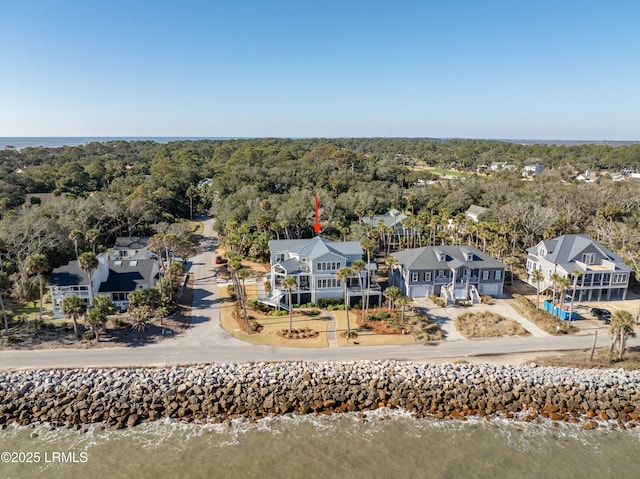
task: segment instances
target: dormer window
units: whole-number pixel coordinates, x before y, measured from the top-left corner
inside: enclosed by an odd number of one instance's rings
[[[595,253],[584,253],[582,256],[582,262],[586,264],[586,265],[590,265],[595,263]]]
[[[466,252],[466,260],[469,261],[473,261],[474,259],[473,253],[468,252],[467,254]]]

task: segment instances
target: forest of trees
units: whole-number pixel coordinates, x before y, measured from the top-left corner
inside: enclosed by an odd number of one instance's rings
[[[267,139],[203,141],[180,141],[163,144],[147,141],[92,143],[77,147],[9,149],[0,152],[0,293],[18,300],[34,296],[35,283],[26,265],[29,256],[44,254],[49,270],[74,258],[76,243],[82,252],[111,246],[117,236],[150,235],[167,230],[169,224],[188,219],[193,211],[210,212],[217,218],[217,226],[228,248],[241,256],[266,259],[268,239],[313,236],[314,196],[319,197],[322,234],[335,239],[361,240],[366,236],[376,236],[383,245],[387,234],[383,229],[366,231],[359,219],[395,208],[409,214],[405,226],[413,232],[406,246],[440,243],[470,242],[509,262],[525,261],[524,249],[544,238],[579,232],[588,234],[620,254],[636,272],[640,266],[640,192],[633,181],[615,182],[604,178],[594,185],[567,181],[573,174],[586,170],[617,169],[628,166],[640,168],[640,145],[619,146],[595,145],[524,145],[497,141],[405,139]],[[504,160],[519,167],[537,160],[547,169],[531,181],[522,179],[518,168],[491,176],[474,173],[479,165]],[[422,166],[468,171],[464,178],[442,180]],[[489,209],[479,223],[466,223],[463,213],[472,203]],[[211,184],[198,186],[202,178],[211,178]],[[431,180],[427,186],[416,186],[418,180]],[[446,228],[452,219],[456,228]],[[25,202],[26,194],[36,195]]]

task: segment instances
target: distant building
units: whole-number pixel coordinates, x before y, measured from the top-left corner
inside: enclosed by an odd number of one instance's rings
[[[465,212],[465,217],[470,219],[474,221],[474,222],[478,222],[480,216],[488,211],[488,209],[477,205],[471,205]]]
[[[537,162],[532,164],[524,166],[522,171],[522,175],[525,177],[531,177],[535,176],[540,173],[545,169],[543,165]]]

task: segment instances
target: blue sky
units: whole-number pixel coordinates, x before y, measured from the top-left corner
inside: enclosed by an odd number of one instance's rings
[[[401,0],[393,1],[241,1],[0,0],[0,136],[245,136],[310,137],[381,136],[527,139],[640,140],[640,27],[640,1],[529,1]]]

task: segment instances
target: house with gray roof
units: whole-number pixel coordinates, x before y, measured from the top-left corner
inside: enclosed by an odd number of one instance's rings
[[[342,280],[336,277],[336,272],[343,267],[351,267],[354,261],[363,259],[363,252],[358,241],[334,242],[317,236],[311,239],[269,240],[270,260],[271,267],[267,279],[271,281],[272,287],[271,293],[268,297],[260,298],[260,302],[279,308],[288,309],[288,291],[282,285],[282,280],[287,276],[296,277],[297,285],[293,292],[293,304],[316,303],[319,298],[342,298],[344,291]],[[354,304],[364,299],[368,289],[370,293],[369,298],[369,305],[378,305],[381,301],[381,290],[373,280],[375,271],[375,262],[370,262],[359,275],[355,272],[347,281],[349,304]]]
[[[532,280],[532,272],[537,269],[543,270],[544,279],[541,283],[541,289],[553,289],[551,277],[554,273],[570,279],[572,285],[576,280],[576,295],[574,300],[580,302],[586,301],[617,300],[622,300],[626,299],[631,270],[621,258],[585,234],[572,234],[557,237],[553,239],[540,241],[537,245],[527,249],[527,281],[532,285],[537,287],[536,282]]]
[[[149,237],[137,237],[117,237],[114,246],[114,250],[120,258],[134,258],[147,259],[154,255],[148,250],[148,245]]]
[[[488,211],[488,209],[484,207],[476,205],[471,205],[465,212],[464,214],[466,218],[473,220],[474,222],[478,222],[479,221],[479,217]]]
[[[405,221],[408,217],[407,215],[396,209],[392,209],[382,215],[368,216],[364,216],[361,220],[362,223],[376,229],[379,225],[383,225],[391,231],[390,240],[392,246],[397,246],[401,244],[404,237],[412,235],[413,233],[412,229],[406,225]]]
[[[468,246],[446,246],[429,246],[401,251],[391,254],[397,261],[397,266],[390,271],[389,284],[399,287],[404,294],[412,298],[433,296],[441,296],[448,305],[458,300],[470,300],[475,303],[480,301],[479,293],[501,297],[503,290],[505,265],[476,248]]]
[[[146,289],[154,287],[159,277],[159,268],[155,259],[126,257],[120,257],[117,252],[110,255],[105,253],[98,255],[98,267],[92,271],[90,282],[86,272],[80,269],[78,261],[74,260],[63,266],[54,269],[49,279],[47,286],[50,291],[54,318],[60,318],[64,316],[61,310],[61,302],[68,296],[77,296],[90,306],[90,299],[99,294],[109,296],[116,307],[122,311],[129,307],[128,294],[136,289]]]

